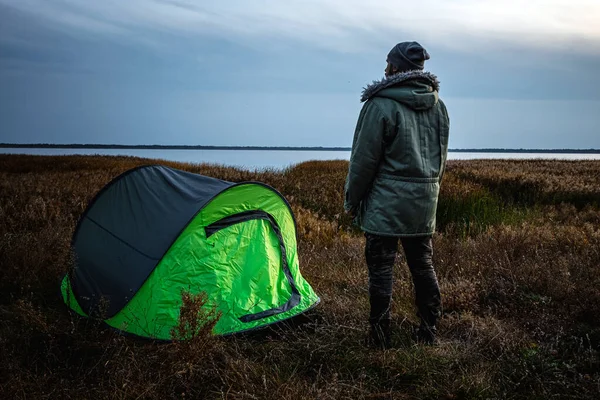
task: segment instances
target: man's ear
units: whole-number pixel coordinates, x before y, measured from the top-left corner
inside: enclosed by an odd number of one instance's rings
[[[386,75],[390,76],[394,74],[395,72],[394,73],[395,68],[392,64],[388,62],[387,66],[385,71]]]

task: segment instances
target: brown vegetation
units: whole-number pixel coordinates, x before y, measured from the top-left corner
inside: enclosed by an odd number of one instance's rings
[[[451,161],[443,185],[438,214],[439,233],[434,238],[435,261],[444,298],[439,347],[415,346],[409,335],[415,320],[410,277],[403,259],[397,265],[394,297],[394,349],[374,351],[363,346],[367,308],[366,273],[363,257],[363,239],[342,212],[343,183],[348,163],[341,161],[304,163],[284,171],[269,170],[254,172],[216,166],[160,162],[183,169],[232,181],[260,180],[274,186],[290,200],[298,221],[301,270],[323,301],[302,319],[244,336],[215,338],[193,320],[203,299],[186,298],[189,316],[176,334],[194,338],[185,342],[159,343],[123,336],[93,320],[83,319],[69,313],[59,297],[59,281],[70,265],[69,244],[76,221],[96,192],[115,176],[132,167],[153,162],[136,158],[72,156],[56,157],[0,156],[0,397],[5,398],[127,398],[328,399],[447,398],[598,398],[600,387],[600,161]]]

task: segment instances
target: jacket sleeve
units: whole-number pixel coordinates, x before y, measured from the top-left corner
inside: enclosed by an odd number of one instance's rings
[[[379,107],[370,100],[363,107],[359,116],[354,136],[348,174],[346,179],[344,208],[348,211],[353,211],[357,210],[361,202],[367,194],[376,175],[383,151],[383,139],[387,128],[385,119]]]
[[[448,149],[446,145],[444,154],[442,154],[442,159],[443,161],[441,167],[439,179],[439,184],[441,185],[445,171],[446,171],[447,157],[447,153]],[[446,107],[444,103],[440,100],[442,115],[443,120],[446,125],[445,128],[449,130],[450,122],[448,112]]]

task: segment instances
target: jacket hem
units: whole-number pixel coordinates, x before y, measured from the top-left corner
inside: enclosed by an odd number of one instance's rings
[[[407,237],[413,237],[432,236],[435,232],[435,230],[431,231],[432,232],[416,233],[404,233],[392,234],[385,232],[379,232],[374,230],[368,229],[361,225],[361,230],[362,230],[367,233],[381,236],[392,237],[400,237],[398,238]]]

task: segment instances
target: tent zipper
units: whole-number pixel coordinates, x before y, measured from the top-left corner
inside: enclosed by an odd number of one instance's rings
[[[208,238],[219,231],[226,228],[236,224],[252,220],[261,219],[271,221],[272,217],[267,213],[263,211],[257,210],[252,210],[250,211],[242,212],[226,217],[215,222],[205,227],[206,238]]]
[[[257,313],[253,314],[249,314],[239,317],[240,321],[246,323],[251,322],[289,311],[300,303],[301,297],[298,289],[288,264],[285,245],[280,228],[273,216],[266,212],[258,210],[251,210],[229,216],[215,222],[205,227],[206,238],[208,238],[217,232],[221,230],[236,224],[252,220],[261,219],[268,221],[278,239],[280,247],[282,269],[291,288],[291,296],[286,303],[280,306]]]

